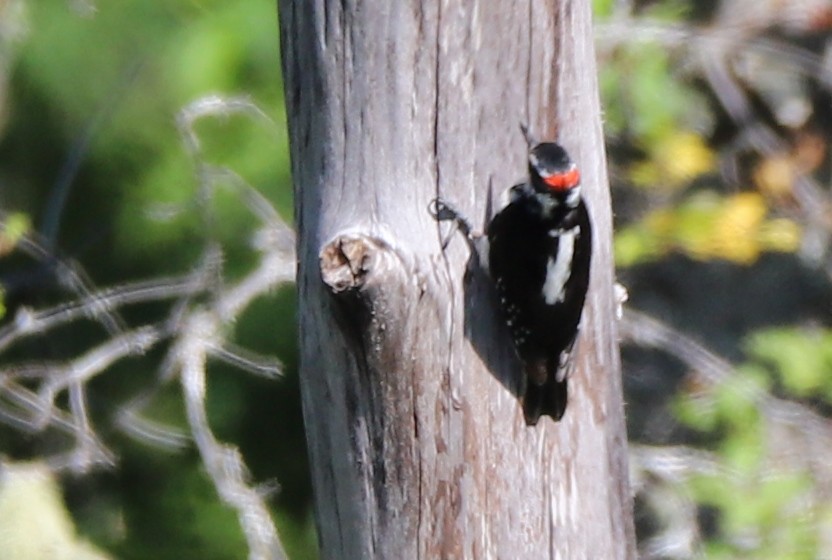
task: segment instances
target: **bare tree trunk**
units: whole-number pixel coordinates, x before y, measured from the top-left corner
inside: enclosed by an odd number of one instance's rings
[[[324,558],[633,558],[635,553],[612,284],[611,216],[600,121],[589,0],[522,2],[511,0],[436,1],[432,0],[361,1],[281,0],[279,7],[286,102],[290,130],[298,228],[302,390],[321,548]],[[459,235],[443,253],[439,240],[448,226],[435,223],[426,208],[436,195],[455,203],[481,226],[491,197],[525,176],[526,146],[517,124],[523,121],[544,138],[559,130],[559,138],[582,168],[584,187],[596,231],[592,277],[577,371],[570,382],[570,403],[561,424],[544,419],[534,428],[526,427],[518,400],[521,373],[486,279],[475,267]]]

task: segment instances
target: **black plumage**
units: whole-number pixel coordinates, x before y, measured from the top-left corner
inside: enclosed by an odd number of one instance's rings
[[[589,280],[592,240],[591,225],[587,209],[580,195],[580,177],[576,167],[559,144],[543,143],[532,147],[529,157],[530,182],[515,186],[510,190],[511,202],[492,219],[487,231],[489,246],[488,258],[490,273],[495,283],[503,313],[526,373],[526,385],[523,405],[526,422],[533,426],[543,414],[558,420],[563,416],[567,403],[567,380]]]

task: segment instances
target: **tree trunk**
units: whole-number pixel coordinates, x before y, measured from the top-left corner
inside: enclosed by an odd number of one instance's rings
[[[295,188],[298,235],[302,396],[313,478],[319,539],[323,558],[569,558],[633,558],[635,553],[614,307],[610,207],[601,130],[589,0],[518,3],[512,0],[446,1],[425,0],[369,1],[280,0],[281,44]],[[457,234],[443,253],[440,245],[449,225],[435,223],[427,208],[436,196],[452,202],[480,227],[493,209],[491,201],[525,175],[527,147],[518,126],[523,121],[542,138],[558,137],[582,168],[584,189],[596,231],[590,291],[583,321],[578,366],[570,382],[570,402],[562,423],[545,418],[535,427],[526,427],[518,399],[522,375],[488,281]]]

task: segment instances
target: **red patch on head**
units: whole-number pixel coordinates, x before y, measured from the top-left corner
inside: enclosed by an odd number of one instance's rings
[[[572,169],[563,173],[554,174],[547,177],[543,178],[544,183],[552,190],[560,192],[569,190],[577,186],[580,180],[580,174],[577,168],[573,167]]]

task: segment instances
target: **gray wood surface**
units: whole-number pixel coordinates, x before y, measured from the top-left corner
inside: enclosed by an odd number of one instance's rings
[[[601,128],[589,1],[520,2],[505,0],[453,1],[360,1],[280,0],[281,43],[296,200],[302,393],[322,557],[337,559],[387,558],[606,559],[635,557],[612,284],[611,216]],[[444,253],[439,246],[448,224],[436,224],[426,208],[436,195],[456,204],[480,228],[501,192],[525,176],[526,145],[518,126],[525,121],[541,138],[559,138],[582,168],[584,189],[596,231],[592,279],[583,323],[578,368],[570,383],[570,403],[561,424],[544,417],[536,428],[526,427],[518,401],[520,371],[487,278],[475,265],[461,236],[454,236]]]

